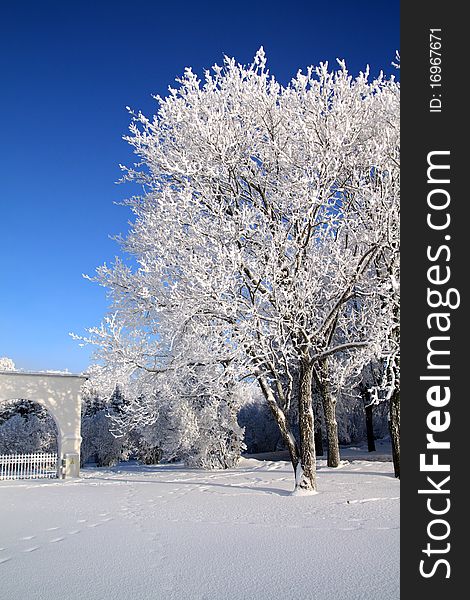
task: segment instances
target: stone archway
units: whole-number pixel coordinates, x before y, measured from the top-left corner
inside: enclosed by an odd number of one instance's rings
[[[0,403],[13,400],[21,399],[34,401],[46,408],[56,423],[58,434],[58,455],[64,466],[64,477],[79,477],[81,434],[81,403],[80,390],[87,377],[81,375],[46,373],[32,373],[12,371],[2,371],[0,375]]]

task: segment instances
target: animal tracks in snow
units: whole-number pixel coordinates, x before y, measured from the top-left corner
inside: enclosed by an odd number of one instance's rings
[[[300,498],[290,497],[294,481],[291,466],[285,462],[277,464],[264,461],[260,469],[253,460],[238,471],[207,472],[196,469],[183,469],[180,465],[156,467],[152,470],[133,465],[112,469],[90,471],[95,481],[87,480],[87,469],[81,481],[67,484],[24,499],[14,487],[10,492],[14,520],[4,516],[5,527],[0,542],[6,549],[0,552],[0,578],[15,586],[15,574],[28,573],[32,585],[41,578],[47,586],[44,597],[51,597],[57,584],[40,565],[51,565],[65,573],[64,565],[77,566],[77,573],[89,574],[103,565],[114,564],[119,567],[104,570],[104,577],[91,581],[87,597],[101,598],[106,595],[131,597],[125,586],[130,585],[129,570],[119,568],[120,564],[131,565],[132,578],[140,585],[133,597],[186,598],[188,589],[194,589],[193,600],[225,597],[226,589],[235,589],[238,582],[255,582],[257,588],[243,587],[244,597],[251,598],[263,592],[272,597],[271,582],[278,583],[277,573],[301,567],[307,573],[312,561],[278,554],[279,541],[286,540],[309,550],[313,538],[326,547],[325,554],[352,560],[343,573],[355,573],[358,567],[353,554],[360,547],[364,563],[371,572],[392,573],[396,564],[398,537],[398,484],[389,465],[362,466],[354,463],[337,472],[323,467],[319,470],[319,495]],[[346,582],[335,598],[360,598],[363,590],[350,590],[349,576],[343,574],[338,580]],[[308,597],[307,588],[298,590],[288,583],[282,590],[283,596]],[[260,557],[272,560],[274,574],[260,567]],[[396,598],[396,587],[382,598]],[[3,589],[0,596],[14,597]],[[100,485],[90,485],[99,479]]]
[[[56,545],[67,541],[68,538],[76,535],[85,530],[82,528],[75,528],[67,529],[61,534],[62,527],[58,526],[52,526],[44,529],[37,534],[25,535],[18,537],[16,543],[14,540],[10,550],[6,547],[0,547],[0,565],[8,562],[15,558],[15,550],[18,556],[31,554],[36,552],[48,545]],[[104,525],[113,519],[109,512],[103,512],[96,515],[101,519],[88,524],[88,520],[84,518],[78,519],[74,522],[78,525],[84,526],[86,530],[92,531],[95,528]],[[24,547],[25,542],[31,544],[33,539],[36,543],[33,545],[28,545]],[[48,537],[51,533],[54,537]],[[5,554],[9,551],[9,555]]]

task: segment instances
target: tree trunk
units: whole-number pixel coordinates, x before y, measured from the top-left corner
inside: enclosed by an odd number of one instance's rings
[[[395,390],[390,400],[389,423],[392,446],[392,452],[395,476],[396,478],[400,478],[400,394],[399,390]]]
[[[301,363],[299,401],[299,422],[300,444],[300,463],[297,468],[295,491],[316,491],[316,459],[314,437],[314,419],[312,403],[312,392],[313,366],[308,359],[303,359]]]
[[[319,397],[318,393],[314,395],[314,399],[313,403],[314,411],[315,429],[314,436],[315,448],[316,456],[324,456],[323,443],[323,435],[322,426],[321,411],[322,409],[320,397]]]
[[[295,475],[297,472],[300,459],[300,453],[295,438],[290,429],[288,421],[285,414],[279,406],[269,384],[264,377],[258,375],[258,382],[270,408],[274,418],[279,427],[282,438],[288,450]]]
[[[336,418],[336,399],[332,393],[327,379],[328,375],[328,365],[326,360],[321,365],[320,373],[321,381],[318,382],[320,389],[324,412],[325,422],[327,434],[327,467],[338,467],[340,464],[340,454],[338,436],[338,428]]]
[[[322,394],[327,434],[327,463],[328,467],[338,467],[340,463],[340,454],[338,438],[338,430],[336,418],[336,399],[330,392],[328,386],[324,386],[328,389]]]
[[[321,425],[319,426],[316,425],[315,428],[314,440],[315,444],[315,451],[317,456],[322,456],[324,455],[323,444],[323,437]]]
[[[375,439],[373,429],[373,405],[368,403],[365,407],[366,423],[367,440],[368,446],[368,451],[371,452],[376,451],[375,443]]]

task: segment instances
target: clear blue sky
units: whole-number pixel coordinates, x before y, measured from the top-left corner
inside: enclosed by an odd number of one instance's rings
[[[124,140],[129,122],[126,105],[150,115],[155,107],[150,94],[163,94],[188,65],[199,73],[228,55],[248,64],[259,47],[264,45],[271,71],[284,83],[300,68],[326,60],[345,58],[352,73],[370,64],[373,72],[394,70],[390,64],[399,45],[399,1],[352,1],[323,2],[287,0],[225,2],[137,0],[23,1],[0,3],[0,103],[2,119],[0,153],[0,356],[10,356],[19,368],[34,370],[55,369],[84,370],[90,362],[90,350],[79,347],[69,336],[68,332],[84,333],[85,328],[99,323],[108,306],[104,290],[82,278],[82,273],[92,274],[97,266],[119,254],[119,246],[108,236],[127,231],[128,210],[113,203],[136,192],[127,185],[114,185],[120,176],[119,163],[130,164],[134,159]]]

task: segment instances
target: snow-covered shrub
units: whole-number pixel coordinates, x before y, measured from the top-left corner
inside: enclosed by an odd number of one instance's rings
[[[46,410],[36,403],[24,400],[20,400],[2,405],[0,412],[0,453],[8,453],[53,452],[57,450],[57,428],[52,418]]]
[[[112,415],[119,413],[124,402],[123,394],[117,385],[109,399],[99,393],[89,385],[84,396],[82,407],[82,414],[81,433],[82,437],[81,454],[81,466],[93,461],[98,466],[112,466],[127,458],[129,454],[129,446],[128,439],[125,435],[117,437],[112,433]]]
[[[88,370],[88,379],[83,390],[81,464],[95,463],[99,466],[112,466],[122,460],[136,459],[145,464],[155,464],[160,458],[161,454],[150,439],[155,428],[150,426],[149,431],[143,431],[141,427],[136,426],[128,428],[120,427],[121,422],[125,415],[128,403],[121,385],[102,377],[103,371],[98,365],[92,365]]]
[[[159,464],[163,457],[163,441],[159,425],[154,422],[153,426],[149,425],[139,430],[133,430],[128,434],[129,446],[129,451],[130,457],[136,459],[142,464],[151,465]]]
[[[130,435],[132,456],[145,464],[155,464],[159,462],[183,461],[187,466],[208,469],[233,468],[237,463],[245,446],[243,440],[243,429],[238,425],[233,408],[222,398],[183,398],[169,405],[161,406],[155,421],[131,432]]]
[[[13,360],[7,357],[0,357],[0,371],[15,371],[16,369],[15,364]]]
[[[101,397],[108,395],[119,380],[120,400],[106,401],[110,418],[109,429],[112,434],[126,440],[127,454],[145,464],[154,464],[161,461],[167,462],[182,461],[189,465],[201,468],[231,468],[237,463],[244,448],[243,431],[237,422],[237,412],[242,401],[238,387],[234,383],[230,370],[210,358],[215,349],[208,348],[206,339],[194,337],[191,342],[191,359],[184,357],[177,369],[174,365],[164,373],[156,375],[151,371],[127,374],[124,370],[116,371],[114,362],[94,370],[94,391],[101,390]]]
[[[94,414],[84,416],[82,420],[82,433],[81,460],[82,466],[88,462],[95,462],[97,466],[113,466],[126,457],[125,439],[117,438],[110,432],[110,420],[106,413],[106,410],[100,410]]]
[[[238,424],[232,409],[224,399],[218,398],[210,398],[196,411],[197,435],[190,449],[185,458],[185,463],[189,466],[208,469],[221,469],[234,468],[240,459],[241,453],[246,447],[243,441],[243,430]]]

